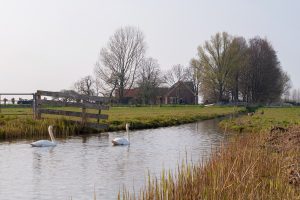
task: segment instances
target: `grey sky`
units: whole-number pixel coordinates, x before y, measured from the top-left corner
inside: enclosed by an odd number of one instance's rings
[[[291,75],[294,88],[300,88],[300,80],[297,75],[300,71],[298,58],[300,51],[300,5],[299,1],[254,0],[250,1],[243,0],[209,1],[172,1],[154,0],[150,1],[132,0],[109,0],[105,1],[77,0],[18,0],[0,0],[0,92],[32,92],[38,89],[49,90],[69,89],[77,79],[93,73],[94,64],[97,60],[100,49],[105,46],[109,38],[119,27],[129,25],[139,27],[146,37],[147,47],[147,55],[157,59],[162,69],[167,69],[176,64],[188,65],[191,58],[195,56],[197,52],[196,48],[216,32],[225,31],[233,35],[240,35],[248,38],[256,36],[267,37],[272,43],[277,52],[283,68]]]

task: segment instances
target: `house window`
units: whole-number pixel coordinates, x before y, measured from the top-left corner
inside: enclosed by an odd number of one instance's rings
[[[177,102],[177,98],[175,97],[170,97],[170,104],[176,104]]]

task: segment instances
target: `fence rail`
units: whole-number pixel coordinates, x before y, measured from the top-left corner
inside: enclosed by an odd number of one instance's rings
[[[107,119],[109,115],[101,114],[101,110],[107,110],[110,108],[106,105],[102,105],[105,103],[109,103],[109,99],[104,97],[82,95],[74,93],[55,92],[38,90],[33,96],[33,110],[35,119],[40,119],[42,114],[46,114],[59,115],[77,117],[81,118],[81,122],[83,126],[86,126],[98,129],[106,129],[108,126],[105,124],[100,124],[100,120]],[[62,110],[47,109],[42,107],[44,105],[72,107],[81,108],[81,112],[76,112],[72,111]],[[87,113],[87,109],[94,109],[98,110],[98,114],[92,113]],[[71,102],[58,100],[54,100],[58,98],[63,98],[70,99],[73,101]],[[97,119],[97,123],[88,122],[88,118]],[[42,96],[46,96],[54,98],[53,100],[42,99]],[[78,123],[78,121],[75,122]]]
[[[91,118],[100,119],[108,119],[108,115],[101,114],[87,113],[81,112],[77,112],[61,110],[44,109],[39,109],[39,113],[44,114],[62,115],[66,116],[81,117]]]
[[[28,100],[32,106],[33,116],[35,120],[41,119],[42,114],[59,115],[77,117],[82,119],[79,121],[69,120],[77,123],[81,123],[82,125],[98,129],[104,129],[108,128],[108,124],[100,124],[100,120],[108,119],[108,115],[101,114],[101,110],[108,110],[110,106],[104,105],[110,102],[109,98],[94,96],[81,95],[76,93],[64,92],[58,92],[38,90],[36,93],[0,93],[0,114],[1,112],[1,100],[2,102],[1,96],[17,95],[24,96],[32,96],[32,100]],[[43,106],[71,107],[81,108],[81,112],[69,111],[66,110],[48,109]],[[93,109],[98,111],[98,114],[94,113],[88,113],[86,109]],[[97,119],[97,123],[88,122],[88,119]],[[42,99],[42,95],[44,97],[52,97],[52,100],[47,100],[46,98]],[[5,100],[6,105],[7,100]]]
[[[109,110],[109,106],[96,104],[94,103],[89,103],[87,102],[83,103],[73,102],[61,101],[45,100],[39,99],[41,100],[37,100],[37,104],[41,104],[45,105],[56,106],[75,107],[83,107],[91,109]]]
[[[55,92],[46,91],[38,90],[36,94],[36,95],[41,96],[49,96],[59,98],[68,98],[76,100],[81,100],[90,102],[93,101],[103,103],[109,103],[109,98],[104,97],[92,96],[82,95],[73,93]]]

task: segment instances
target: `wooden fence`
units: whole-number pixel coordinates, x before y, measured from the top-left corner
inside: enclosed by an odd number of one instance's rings
[[[33,96],[33,114],[35,119],[41,119],[41,114],[48,114],[68,116],[77,117],[81,118],[81,123],[83,126],[87,126],[98,129],[105,129],[109,127],[105,124],[100,124],[100,120],[104,119],[108,119],[108,115],[101,114],[101,110],[108,110],[109,106],[103,104],[109,103],[109,99],[104,97],[93,96],[81,95],[74,93],[55,92],[45,91],[38,90]],[[81,108],[81,112],[78,112],[62,110],[46,109],[44,105],[51,106],[74,107]],[[94,109],[98,110],[98,114],[92,113],[88,113],[86,109]],[[88,122],[88,118],[97,119],[97,123]],[[52,100],[43,99],[42,96],[46,97],[52,97]],[[72,101],[64,101],[59,98],[68,99]]]

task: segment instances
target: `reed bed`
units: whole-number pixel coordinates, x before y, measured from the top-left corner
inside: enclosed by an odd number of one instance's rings
[[[55,119],[48,119],[48,118],[40,120],[34,120],[30,117],[22,118],[15,117],[17,116],[7,118],[3,118],[2,119],[0,115],[0,139],[3,140],[26,139],[34,139],[42,138],[48,135],[48,125],[54,125],[55,129],[55,135],[58,137],[66,137],[70,135],[73,135],[80,132],[81,128],[79,124],[69,121],[63,118]]]
[[[160,178],[148,177],[148,182],[144,188],[142,188],[138,194],[132,194],[126,188],[118,194],[118,199],[122,199],[126,200],[133,199],[145,199],[149,200],[153,199],[157,200],[162,199],[241,199],[300,199],[300,176],[298,177],[300,170],[299,166],[300,151],[298,147],[300,144],[300,127],[293,130],[298,133],[292,136],[299,139],[290,139],[291,149],[283,149],[280,151],[274,149],[273,138],[278,136],[278,134],[271,135],[265,131],[259,134],[249,133],[242,136],[238,135],[233,136],[227,145],[214,152],[210,160],[205,164],[191,164],[181,165],[175,174],[163,171]],[[278,140],[277,144],[283,142]],[[281,136],[285,139],[285,134]],[[291,178],[291,174],[295,175]]]

